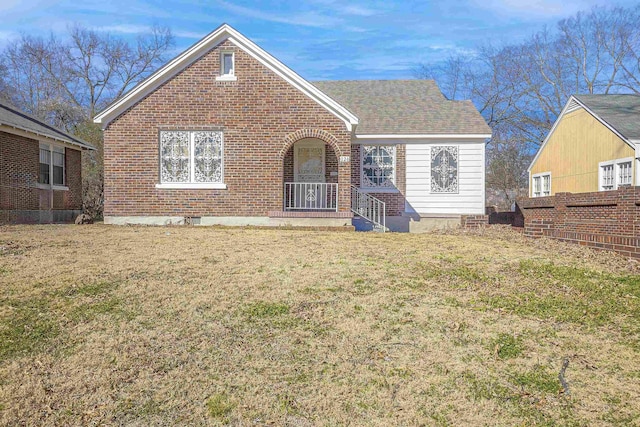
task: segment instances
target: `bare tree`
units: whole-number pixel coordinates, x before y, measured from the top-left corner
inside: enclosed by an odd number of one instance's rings
[[[46,38],[25,35],[12,43],[0,54],[0,94],[16,106],[41,118],[52,124],[75,134],[96,146],[98,150],[83,157],[83,190],[85,211],[95,216],[100,216],[102,212],[103,191],[102,158],[102,132],[92,121],[93,116],[99,111],[149,75],[166,61],[166,54],[173,44],[173,38],[168,28],[152,27],[148,34],[139,36],[134,43],[79,26],[69,27],[67,37],[61,38],[52,35]]]
[[[559,22],[554,30],[544,28],[521,43],[499,47],[481,46],[474,55],[451,58],[440,64],[421,67],[417,72],[418,77],[436,79],[446,96],[452,99],[471,98],[494,131],[494,137],[489,145],[489,151],[495,150],[490,162],[501,162],[505,159],[522,166],[522,162],[515,155],[525,158],[539,148],[571,94],[598,93],[640,93],[640,5],[629,8],[595,8],[587,13],[580,13]],[[494,167],[489,163],[486,187],[504,193],[504,184],[522,185],[522,172],[511,168],[512,178],[505,179],[505,166],[501,163]]]

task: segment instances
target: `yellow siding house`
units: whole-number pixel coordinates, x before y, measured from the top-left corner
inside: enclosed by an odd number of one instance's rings
[[[622,185],[640,185],[640,95],[574,95],[569,100],[535,156],[529,168],[529,197],[539,197],[553,195],[560,192],[580,193],[613,190]]]

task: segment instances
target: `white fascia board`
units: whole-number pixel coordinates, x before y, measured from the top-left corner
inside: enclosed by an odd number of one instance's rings
[[[527,170],[530,172],[557,126],[565,114],[578,110],[574,106],[576,103],[598,121],[610,130],[617,136],[631,147],[635,149],[636,156],[640,155],[638,145],[629,140],[621,134],[615,129],[572,95],[567,102],[565,106],[547,135]]]
[[[110,121],[114,119],[132,105],[152,92],[163,83],[167,81],[214,47],[228,39],[293,86],[343,121],[350,132],[358,123],[358,118],[346,109],[254,43],[228,25],[224,24],[168,63],[122,97],[97,115],[94,119],[94,123],[99,123],[106,127]]]
[[[446,135],[444,138],[443,135],[367,135],[363,138],[357,135],[352,139],[351,144],[354,145],[365,144],[382,145],[409,144],[413,145],[424,144],[435,144],[466,143],[475,144],[480,143],[485,144],[490,135],[478,135],[463,134],[459,135]]]
[[[364,134],[355,136],[356,139],[486,139],[491,138],[492,134]]]

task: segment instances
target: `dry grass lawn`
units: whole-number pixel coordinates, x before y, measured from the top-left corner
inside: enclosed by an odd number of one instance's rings
[[[111,227],[95,226],[0,226],[0,425],[321,425],[640,425],[640,282],[638,265],[615,255],[549,241],[529,241],[504,228],[472,233],[418,235],[200,228]],[[566,358],[567,393],[557,376]]]

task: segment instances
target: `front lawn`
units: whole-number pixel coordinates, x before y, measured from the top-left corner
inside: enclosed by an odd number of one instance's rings
[[[616,255],[546,240],[530,241],[503,227],[481,232],[419,235],[182,227],[121,227],[91,226],[0,226],[0,425],[283,425],[636,425],[640,423],[640,267]],[[566,389],[557,377],[567,359],[565,372]]]

